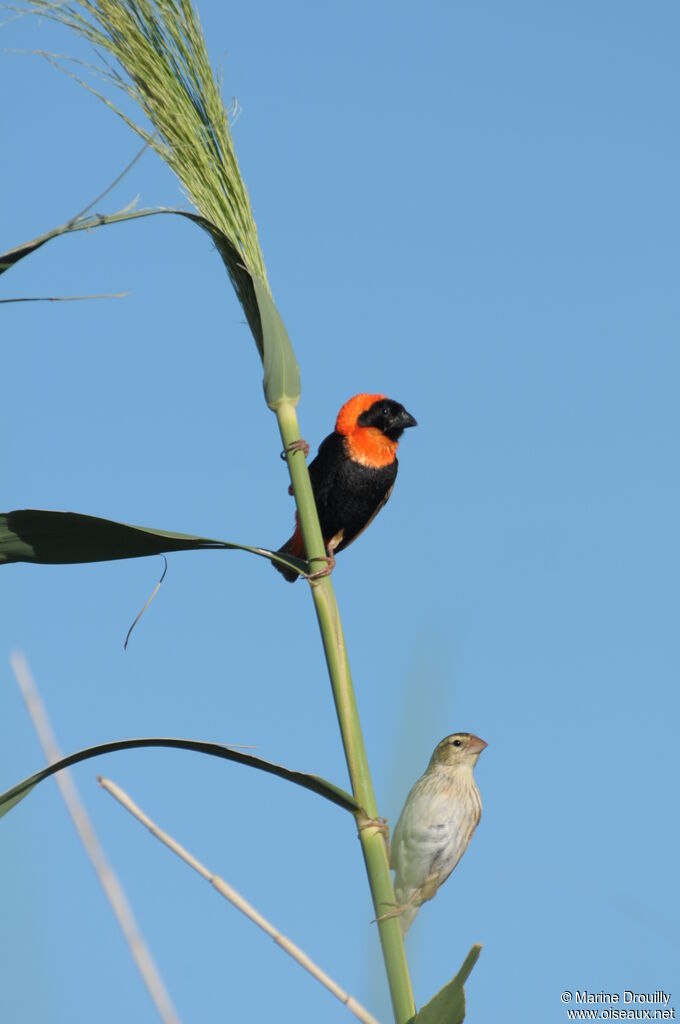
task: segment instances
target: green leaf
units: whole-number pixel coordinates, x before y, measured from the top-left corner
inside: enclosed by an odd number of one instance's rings
[[[0,275],[53,239],[71,233],[156,215],[168,214],[185,218],[196,224],[210,235],[221,256],[246,316],[264,366],[264,386],[268,404],[274,409],[283,402],[297,404],[300,394],[299,369],[283,322],[263,281],[251,275],[244,263],[243,256],[224,232],[215,224],[199,214],[178,208],[162,207],[132,211],[129,207],[113,214],[80,215],[49,231],[0,255]]]
[[[78,216],[47,232],[0,255],[0,275],[8,270],[22,259],[30,255],[49,241],[62,235],[84,230],[90,230],[97,227],[160,214],[170,214],[183,216],[197,223],[212,234],[213,227],[203,218],[192,212],[179,209],[158,207],[160,208],[136,210],[126,209],[113,214],[96,214],[85,216]]]
[[[56,237],[80,231],[156,215],[168,214],[185,218],[199,226],[210,235],[223,260],[256,342],[262,356],[262,345],[260,315],[253,285],[253,279],[244,264],[243,256],[221,229],[208,219],[192,211],[178,208],[161,207],[138,210],[127,208],[112,214],[78,215],[61,225],[0,255],[0,275]]]
[[[298,559],[280,555],[267,549],[180,533],[176,533],[125,524],[97,517],[68,512],[27,509],[0,514],[0,564],[11,562],[34,562],[44,564],[75,564],[140,557],[182,550],[211,549],[243,550],[282,564],[287,564],[304,573],[308,570],[306,564]]]
[[[29,784],[31,780],[26,780],[3,795],[0,805],[0,818],[7,813],[17,804],[27,796],[41,779],[37,779],[33,784]]]
[[[264,282],[257,277],[252,277],[253,285],[260,315],[262,332],[260,352],[264,368],[264,379],[263,383],[267,405],[274,410],[283,404],[297,405],[300,395],[300,377],[299,368],[283,321]]]
[[[431,1001],[419,1011],[409,1024],[462,1024],[465,1018],[465,1002],[464,985],[481,952],[481,945],[476,944],[471,949],[457,975],[433,997]]]
[[[279,777],[314,792],[353,814],[359,813],[361,809],[351,794],[318,776],[296,771],[229,747],[218,744],[179,738],[164,738],[153,737],[131,739],[109,742],[84,749],[61,759],[24,780],[0,795],[0,818],[25,797],[42,781],[58,771],[80,762],[108,753],[129,749],[156,747],[190,750],[242,764]]]

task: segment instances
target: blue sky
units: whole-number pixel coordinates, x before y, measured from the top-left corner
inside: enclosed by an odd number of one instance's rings
[[[335,578],[379,807],[393,823],[439,738],[468,729],[489,742],[476,768],[485,811],[468,853],[434,901],[423,907],[406,940],[417,1004],[422,1005],[454,974],[474,941],[485,947],[467,987],[469,1021],[563,1021],[563,989],[674,991],[680,943],[677,810],[679,499],[678,104],[680,15],[676,4],[456,4],[232,5],[206,0],[199,8],[212,59],[242,108],[233,132],[273,290],[302,369],[301,429],[315,451],[350,394],[378,390],[404,403],[420,424],[403,438],[395,495],[369,532],[339,558]],[[206,237],[187,222],[158,218],[55,241],[3,277],[0,297],[131,291],[120,301],[2,306],[4,509],[47,506],[270,547],[288,537],[294,515],[275,420],[262,401],[260,362],[221,263]],[[160,559],[71,567],[10,566],[2,570],[4,621],[0,697],[2,789],[42,766],[42,756],[9,668],[10,649],[26,651],[64,751],[126,736],[171,735],[254,745],[260,755],[346,784],[346,771],[310,598],[303,583],[289,588],[266,563],[239,553],[171,555],[165,585],[123,653],[124,634],[163,570]],[[347,1012],[97,789],[97,771],[117,780],[150,815],[239,890],[385,1022],[391,1015],[363,865],[351,818],[316,797],[272,778],[189,753],[127,752],[75,769],[76,780],[183,1019],[348,1020]],[[51,781],[1,822],[5,886],[0,934],[0,1017],[15,1024],[152,1019],[153,1012]],[[139,149],[126,125],[45,62],[5,51],[35,48],[88,56],[79,43],[50,25],[21,18],[2,28],[3,250],[62,223],[103,190]],[[179,204],[177,183],[154,154],[146,154],[103,206]]]

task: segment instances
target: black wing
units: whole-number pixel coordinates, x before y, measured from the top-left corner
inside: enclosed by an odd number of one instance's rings
[[[320,507],[324,507],[332,490],[339,470],[345,457],[342,436],[335,431],[324,439],[319,447],[318,453],[309,466],[309,473],[316,504]]]

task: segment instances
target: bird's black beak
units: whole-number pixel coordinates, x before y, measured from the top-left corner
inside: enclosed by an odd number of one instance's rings
[[[403,406],[400,406],[394,410],[388,424],[382,427],[383,432],[393,441],[398,441],[404,429],[418,425],[416,419],[404,409]]]

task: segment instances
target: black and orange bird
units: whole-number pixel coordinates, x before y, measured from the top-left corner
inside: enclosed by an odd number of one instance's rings
[[[397,451],[399,439],[404,429],[418,425],[416,421],[401,404],[382,395],[361,393],[353,397],[343,405],[338,415],[334,431],[323,440],[316,456],[309,466],[310,477],[329,563],[327,572],[335,563],[334,553],[346,548],[371,522],[389,499],[398,471]],[[294,533],[278,552],[305,559],[305,550],[297,515]],[[294,582],[298,575],[295,570],[273,563],[289,582]]]

